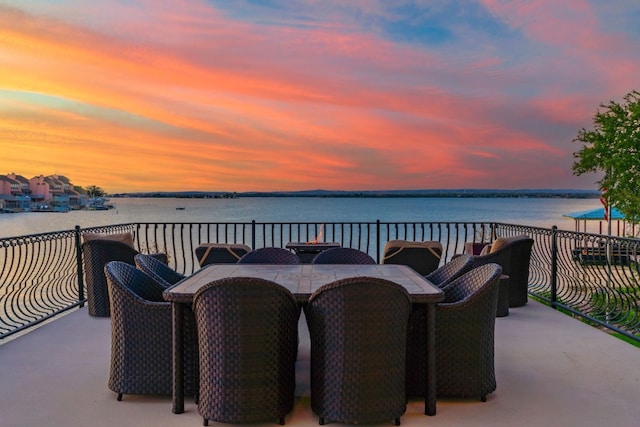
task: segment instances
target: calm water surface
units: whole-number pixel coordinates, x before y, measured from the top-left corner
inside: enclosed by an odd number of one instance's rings
[[[66,213],[28,213],[0,214],[0,237],[10,237],[37,233],[72,229],[77,225],[85,227],[135,222],[249,222],[253,220],[260,222],[372,222],[377,220],[393,222],[471,222],[494,221],[549,228],[555,224],[562,229],[574,230],[574,220],[562,216],[568,213],[601,207],[597,199],[489,198],[303,198],[290,197],[277,198],[263,198],[215,199],[131,198],[115,198],[110,200],[117,208],[106,211],[74,211]],[[175,210],[179,206],[185,210]]]

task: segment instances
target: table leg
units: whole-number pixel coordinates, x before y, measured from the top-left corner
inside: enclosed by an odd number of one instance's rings
[[[436,309],[435,304],[426,304],[426,362],[425,397],[425,415],[436,415],[436,353],[435,349],[436,341],[436,328],[435,324],[436,320]]]
[[[180,414],[184,412],[184,357],[183,352],[184,346],[183,323],[183,304],[176,302],[172,302],[172,321],[173,327],[172,331],[173,343],[173,407],[172,412],[176,414]]]

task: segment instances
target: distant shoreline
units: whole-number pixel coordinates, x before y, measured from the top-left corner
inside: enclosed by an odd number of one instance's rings
[[[123,197],[136,198],[221,198],[230,199],[250,197],[314,197],[337,198],[553,198],[584,199],[599,198],[600,192],[592,190],[475,190],[404,190],[340,191],[318,190],[283,192],[215,192],[193,191],[169,192],[138,192],[113,194],[108,197],[119,198]]]

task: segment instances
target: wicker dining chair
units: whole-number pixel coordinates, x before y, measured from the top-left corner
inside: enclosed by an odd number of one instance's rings
[[[300,264],[300,260],[298,256],[286,249],[275,247],[266,247],[264,248],[259,248],[247,253],[240,258],[236,263],[244,264],[248,263],[257,264]]]
[[[312,264],[376,264],[376,261],[371,256],[364,252],[357,249],[345,247],[335,247],[323,251],[317,254],[312,260]]]
[[[197,247],[194,251],[199,264],[202,267],[209,264],[230,263],[236,263],[242,256],[251,251],[250,247],[244,244],[226,243],[203,243]]]
[[[425,337],[426,331],[426,307],[421,304],[413,304],[409,325],[407,345],[407,369],[406,382],[407,395],[412,397],[425,395],[426,354],[427,351]],[[444,288],[454,280],[471,269],[473,265],[473,256],[468,254],[463,254],[454,258],[426,276],[426,279],[437,287]]]
[[[514,236],[497,238],[491,245],[486,247],[481,254],[474,257],[474,268],[489,263],[497,263],[503,268],[503,274],[508,276],[508,291],[509,307],[518,307],[526,305],[528,298],[528,284],[530,261],[534,240],[526,235],[518,235]]]
[[[475,268],[456,279],[445,289],[445,301],[436,304],[436,335],[437,397],[479,397],[481,401],[486,401],[486,395],[496,390],[496,383],[494,361],[494,335],[499,281],[502,271],[501,265],[493,263]]]
[[[421,275],[426,275],[438,268],[443,250],[441,242],[435,241],[419,241],[397,240],[390,240],[384,246],[382,264],[397,264],[406,265],[412,268]]]
[[[268,280],[257,278],[233,277],[212,282],[197,291],[194,297],[194,309],[197,324],[200,355],[200,385],[198,411],[207,426],[209,420],[226,423],[248,423],[272,420],[278,420],[280,424],[284,424],[285,415],[293,409],[295,388],[295,365],[297,352],[299,308],[293,295],[285,288]]]
[[[117,398],[121,401],[123,394],[150,394],[171,395],[173,388],[172,341],[172,314],[171,303],[163,301],[162,294],[165,288],[143,272],[125,262],[114,261],[107,263],[104,269],[107,280],[109,296],[111,301],[111,361],[108,388],[118,394]],[[197,386],[197,364],[196,331],[194,318],[185,316],[184,325],[185,394],[195,394]]]
[[[110,317],[110,306],[108,290],[104,270],[105,265],[111,261],[121,261],[129,264],[134,265],[134,256],[139,252],[127,244],[115,241],[105,240],[93,240],[82,243],[83,262],[87,295],[87,303],[89,315],[99,317]]]
[[[165,288],[168,288],[186,277],[186,276],[177,272],[153,256],[145,254],[138,254],[134,256],[134,260],[136,267],[148,275]]]
[[[384,279],[367,277],[355,277],[340,280],[324,285],[314,292],[305,308],[311,343],[311,408],[318,415],[321,426],[326,420],[345,423],[374,423],[392,420],[399,426],[401,415],[406,411],[405,374],[407,325],[412,305],[406,290],[397,284]]]

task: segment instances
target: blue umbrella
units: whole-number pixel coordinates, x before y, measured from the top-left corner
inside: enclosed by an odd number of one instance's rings
[[[604,220],[605,208],[598,208],[596,209],[588,210],[565,214],[562,216],[572,218],[576,220]],[[617,208],[613,207],[611,209],[611,220],[624,220],[625,217]]]

